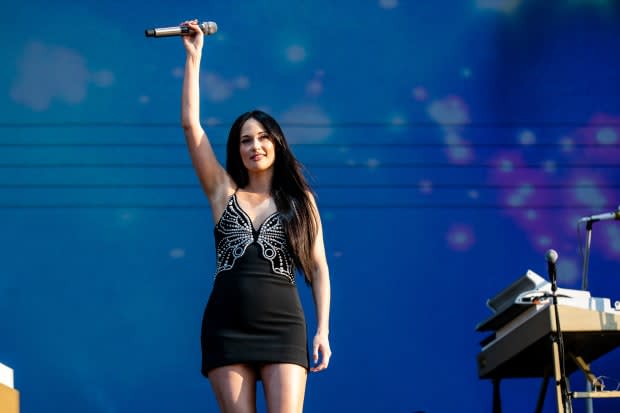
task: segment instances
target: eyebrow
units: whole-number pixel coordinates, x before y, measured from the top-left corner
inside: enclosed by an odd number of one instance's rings
[[[258,136],[267,135],[268,135],[270,134],[266,131],[262,131],[260,132],[259,132]],[[252,136],[253,135],[244,134],[246,135],[241,135],[241,138],[249,137],[250,139]]]

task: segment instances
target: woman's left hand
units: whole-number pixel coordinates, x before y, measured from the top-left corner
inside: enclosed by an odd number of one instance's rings
[[[330,358],[332,353],[330,348],[328,336],[324,334],[317,333],[314,337],[313,344],[313,361],[314,367],[310,367],[310,371],[314,372],[318,372],[323,370],[327,368],[329,363]]]

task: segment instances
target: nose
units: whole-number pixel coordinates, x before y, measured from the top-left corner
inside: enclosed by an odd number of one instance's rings
[[[252,147],[254,150],[258,150],[260,147],[260,140],[256,138],[252,140]]]

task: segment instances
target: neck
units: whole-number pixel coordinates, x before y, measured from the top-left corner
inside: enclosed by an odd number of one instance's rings
[[[244,189],[245,191],[250,192],[256,193],[271,194],[271,185],[272,181],[273,173],[271,169],[267,170],[268,171],[254,172],[255,173],[250,172],[249,175],[248,185]]]

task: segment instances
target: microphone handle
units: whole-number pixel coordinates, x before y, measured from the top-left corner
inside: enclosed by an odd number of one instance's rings
[[[162,37],[181,36],[190,35],[192,32],[189,27],[185,26],[177,26],[173,27],[168,27],[148,29],[145,30],[145,37]],[[202,30],[205,35],[209,35],[215,33],[217,30],[217,26],[212,22],[204,22],[198,25]]]
[[[189,27],[183,26],[176,27],[169,27],[149,29],[145,30],[145,37],[167,37],[172,36],[187,35],[191,33]]]

